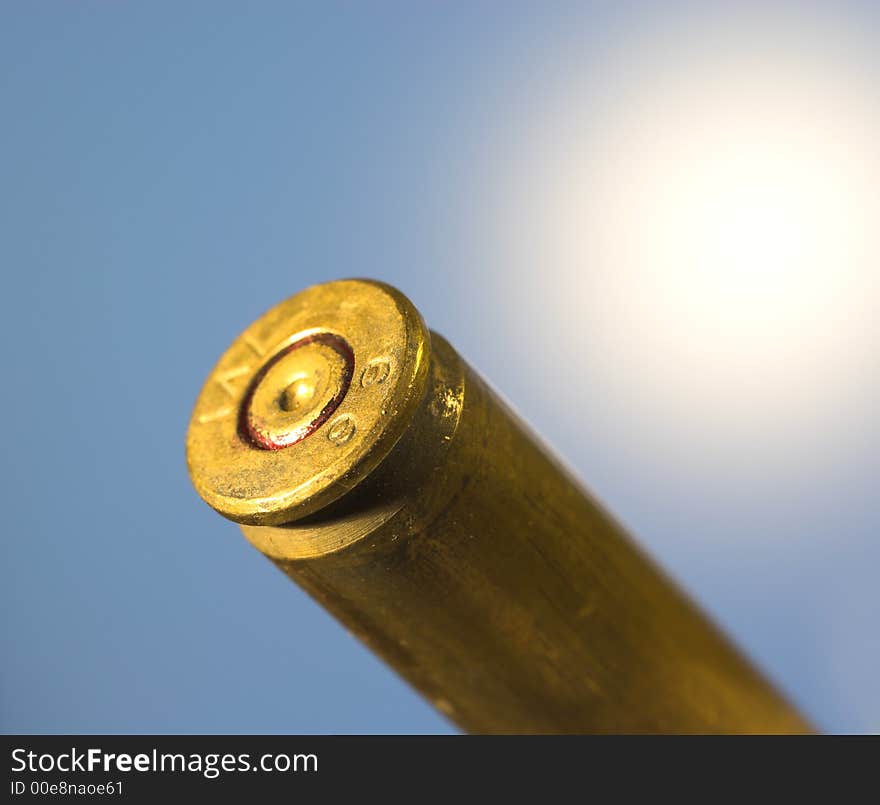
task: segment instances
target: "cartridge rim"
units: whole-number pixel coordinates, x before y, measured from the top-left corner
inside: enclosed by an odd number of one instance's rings
[[[243,524],[280,525],[316,512],[352,489],[381,462],[405,431],[426,389],[430,347],[428,330],[414,306],[396,289],[378,281],[354,279],[325,283],[307,289],[278,304],[250,325],[228,348],[210,374],[196,400],[187,435],[187,463],[196,490],[209,505],[228,518]]]

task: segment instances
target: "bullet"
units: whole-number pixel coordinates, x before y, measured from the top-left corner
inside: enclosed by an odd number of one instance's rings
[[[462,729],[474,733],[809,733],[811,727],[654,563],[442,337],[428,330],[410,300],[388,285],[370,280],[343,280],[309,288],[272,308],[243,332],[218,361],[197,399],[186,440],[190,477],[202,498],[224,516],[240,524],[246,538]]]

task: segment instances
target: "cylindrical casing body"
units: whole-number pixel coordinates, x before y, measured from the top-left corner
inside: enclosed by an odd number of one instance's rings
[[[462,729],[478,733],[805,732],[811,728],[663,573],[439,335],[431,333],[427,387],[405,431],[381,463],[339,499],[289,525],[242,525],[246,537]]]

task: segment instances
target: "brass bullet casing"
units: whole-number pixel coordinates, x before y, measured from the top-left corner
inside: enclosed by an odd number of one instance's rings
[[[223,515],[240,523],[247,539],[463,729],[478,733],[781,733],[810,731],[810,726],[745,660],[440,336],[429,332],[412,304],[401,293],[377,281],[346,280],[313,287],[279,304],[250,326],[221,357],[197,400],[186,441],[189,470],[199,494]]]

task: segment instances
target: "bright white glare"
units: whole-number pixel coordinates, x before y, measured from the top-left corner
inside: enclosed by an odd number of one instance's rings
[[[754,30],[719,25],[679,31],[671,36],[643,37],[584,66],[591,78],[578,87],[567,81],[550,93],[549,107],[535,110],[536,125],[520,145],[513,187],[505,185],[504,237],[510,249],[506,262],[533,272],[534,286],[526,282],[523,304],[549,297],[552,326],[567,322],[566,342],[576,346],[586,383],[605,389],[610,417],[645,418],[648,428],[680,442],[683,453],[741,454],[752,461],[815,438],[865,403],[869,382],[876,391],[880,334],[877,322],[880,261],[880,129],[878,75],[869,69],[872,55],[836,47],[821,29],[803,37],[766,34],[757,44]]]

